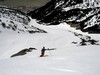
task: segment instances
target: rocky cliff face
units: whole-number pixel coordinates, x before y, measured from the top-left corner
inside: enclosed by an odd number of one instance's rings
[[[35,10],[36,11],[30,11],[32,12],[28,13],[28,15],[35,19],[37,19],[39,23],[46,23],[48,25],[52,25],[50,24],[56,25],[63,22],[72,23],[72,24],[76,23],[77,25],[77,22],[79,26],[77,27],[80,27],[81,30],[84,31],[100,33],[100,24],[99,26],[100,21],[99,17],[100,9],[100,3],[96,0],[52,0],[44,6],[40,8]]]

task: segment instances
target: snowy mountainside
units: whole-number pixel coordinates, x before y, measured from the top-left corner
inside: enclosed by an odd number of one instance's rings
[[[81,23],[77,26],[80,26],[80,29],[83,31],[100,33],[99,19],[99,15],[98,15],[100,12],[100,2],[97,1],[99,0],[66,0],[68,1],[64,0],[52,0],[44,6],[40,8],[35,10],[36,11],[32,11],[29,13],[27,14],[29,15],[33,18],[37,19],[39,23],[45,23],[49,25],[55,24],[53,25],[55,25],[65,22],[70,23],[68,22],[75,23]],[[94,23],[96,22],[95,19],[99,21],[96,21],[99,23]],[[96,16],[94,20],[94,18],[91,17],[93,17]],[[91,24],[87,23],[90,22],[91,22]],[[95,29],[93,28],[95,25]],[[93,20],[95,21],[92,21]]]
[[[18,10],[12,9],[5,7],[0,7],[0,32],[9,32],[9,31],[13,32],[14,31],[18,33],[23,32],[33,33],[38,32],[42,32],[40,33],[45,32],[44,30],[37,28],[32,25],[29,25],[29,23],[31,19],[24,13]]]
[[[98,0],[80,0],[84,2],[71,6],[70,6],[66,8],[65,6],[65,8],[67,11],[69,7],[69,9],[81,8],[79,9],[85,9],[89,8],[100,7],[100,2],[99,4]]]
[[[0,73],[2,75],[42,75],[40,74],[47,75],[87,75],[100,75],[100,59],[99,61],[100,55],[100,44],[99,46],[100,40],[100,35],[96,34],[92,34],[84,33],[79,30],[75,30],[75,28],[71,28],[70,26],[65,23],[61,23],[60,25],[56,26],[46,26],[36,23],[36,20],[31,20],[30,24],[34,24],[35,26],[36,27],[41,28],[47,31],[49,33],[45,34],[36,34],[32,35],[28,34],[27,35],[23,33],[22,34],[18,34],[13,32],[12,34],[9,34],[9,32],[5,33],[0,33]],[[29,47],[38,49],[37,50],[33,50],[30,52],[26,52],[26,55],[19,56],[13,57],[11,58],[12,55],[26,49],[31,48]],[[55,50],[48,51],[48,49],[45,53],[45,57],[39,57],[41,53],[41,49],[44,45],[47,49],[50,48],[55,48]],[[93,42],[93,40],[97,40]],[[96,42],[97,41],[99,42]]]

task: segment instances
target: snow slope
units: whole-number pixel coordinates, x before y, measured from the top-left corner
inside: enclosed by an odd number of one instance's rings
[[[35,20],[32,20],[29,25],[33,25],[39,28],[41,28],[47,31],[49,33],[42,33],[32,34],[24,33],[16,34],[12,32],[13,33],[0,33],[0,75],[100,75],[100,71],[99,73],[100,68],[100,64],[99,56],[100,58],[100,53],[99,48],[100,50],[100,45],[91,45],[89,44],[84,46],[80,46],[81,39],[79,38],[86,38],[86,36],[90,36],[92,38],[96,40],[100,40],[100,35],[98,34],[92,34],[84,33],[78,30],[73,29],[75,28],[70,28],[70,26],[64,23],[57,26],[46,26],[37,24]],[[14,57],[12,59],[10,56],[26,48],[31,48],[29,47],[37,48],[37,50],[33,50],[33,51],[26,54],[26,55]],[[44,46],[47,48],[57,48],[54,50],[50,51],[46,51],[46,57],[39,57],[41,51],[40,51],[43,46]],[[75,36],[75,33],[80,34],[82,34],[82,36]],[[72,43],[73,41],[78,43],[74,44]]]
[[[18,10],[9,8],[7,7],[0,6],[0,32],[5,32],[3,33],[8,32],[13,32],[14,31],[16,33],[23,33],[21,32],[25,33],[23,32],[30,33],[43,33],[47,32],[43,30],[35,27],[28,24],[30,22],[30,18],[24,13]]]

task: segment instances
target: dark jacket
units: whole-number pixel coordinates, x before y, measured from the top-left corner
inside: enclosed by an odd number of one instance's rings
[[[46,50],[44,46],[41,51],[42,52],[44,52]]]

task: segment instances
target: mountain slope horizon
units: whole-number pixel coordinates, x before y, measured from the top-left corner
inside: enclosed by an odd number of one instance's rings
[[[1,34],[3,32],[9,32],[24,33],[32,33],[30,34],[35,33],[45,33],[47,32],[43,30],[35,27],[34,25],[29,25],[30,21],[32,20],[30,19],[32,18],[28,17],[29,16],[19,10],[13,9],[6,7],[0,7],[0,30]]]
[[[56,25],[64,22],[69,23],[74,23],[78,24],[78,28],[79,26],[81,30],[84,31],[92,33],[92,32],[95,33],[100,33],[99,18],[100,6],[100,2],[99,2],[96,0],[72,0],[74,1],[70,0],[51,0],[51,1],[46,4],[46,5],[28,13],[28,15],[35,19],[37,19],[39,23],[45,23],[49,25]]]

